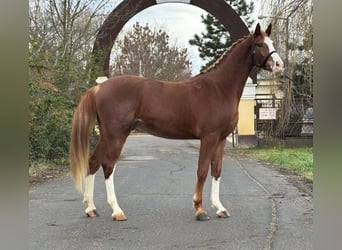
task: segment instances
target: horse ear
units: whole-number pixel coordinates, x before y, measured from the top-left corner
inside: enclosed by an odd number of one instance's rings
[[[255,29],[254,33],[254,37],[256,37],[260,35],[261,33],[261,31],[260,24],[258,23]]]
[[[272,27],[272,23],[270,23],[268,27],[265,32],[266,32],[266,33],[269,37],[271,34]]]

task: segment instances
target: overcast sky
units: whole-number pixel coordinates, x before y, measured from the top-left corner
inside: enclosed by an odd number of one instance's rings
[[[189,52],[190,59],[192,62],[192,71],[193,75],[198,74],[202,64],[204,64],[198,55],[197,47],[189,45],[188,41],[192,38],[194,34],[199,34],[204,30],[204,26],[201,22],[201,14],[206,14],[206,11],[191,4],[175,3],[164,3],[162,4],[154,5],[142,11],[136,15],[124,26],[123,31],[130,29],[134,23],[139,22],[142,24],[148,23],[152,26],[155,26],[164,30],[170,35],[170,39],[175,42],[180,47],[187,47]],[[121,2],[117,0],[117,4]],[[257,16],[255,13],[255,20]]]

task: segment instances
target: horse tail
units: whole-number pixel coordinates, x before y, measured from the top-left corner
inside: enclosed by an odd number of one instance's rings
[[[75,184],[75,187],[81,192],[83,192],[85,178],[88,173],[89,167],[89,138],[91,130],[94,128],[97,117],[97,112],[95,100],[95,95],[97,91],[99,86],[97,85],[87,91],[81,99],[77,107],[73,116],[71,137],[70,148],[70,172]]]

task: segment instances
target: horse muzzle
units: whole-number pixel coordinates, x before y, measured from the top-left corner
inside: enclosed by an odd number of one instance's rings
[[[280,57],[277,53],[273,53],[271,56],[271,57],[273,61],[270,67],[270,71],[274,73],[279,72],[280,72],[284,71],[285,67],[283,62]]]

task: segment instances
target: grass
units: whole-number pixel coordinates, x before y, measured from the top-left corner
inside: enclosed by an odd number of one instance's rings
[[[295,171],[297,173],[308,179],[313,180],[313,147],[297,148],[286,148],[276,149],[262,148],[256,147],[258,148],[244,149],[233,149],[239,151],[244,151],[253,157],[270,162],[271,163],[278,166]]]

